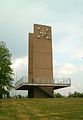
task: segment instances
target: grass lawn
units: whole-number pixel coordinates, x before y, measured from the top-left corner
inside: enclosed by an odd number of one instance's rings
[[[0,99],[0,120],[83,120],[83,99],[81,98],[53,98],[39,99],[31,98],[33,99],[29,98],[25,98],[27,99]]]

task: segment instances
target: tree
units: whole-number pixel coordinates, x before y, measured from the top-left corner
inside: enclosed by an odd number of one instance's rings
[[[13,79],[13,69],[11,69],[11,63],[12,65],[11,58],[11,54],[5,43],[0,41],[0,97],[2,97],[2,95],[5,91],[5,94],[7,92],[7,88],[11,86],[11,82]]]
[[[69,93],[69,96],[67,97],[72,98],[83,98],[83,93],[81,93],[76,91],[73,93]]]

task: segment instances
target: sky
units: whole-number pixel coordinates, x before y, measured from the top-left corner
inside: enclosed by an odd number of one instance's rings
[[[55,92],[59,92],[63,94],[67,94],[69,92],[75,92],[73,91],[83,92],[83,0],[0,0],[0,41],[5,41],[9,49],[12,54],[12,61],[13,63],[12,68],[14,69],[15,77],[17,80],[21,77],[27,75],[28,57],[28,34],[29,32],[33,32],[33,25],[36,24],[43,24],[48,25],[52,27],[52,41],[53,47],[52,45],[53,53],[53,65],[54,77],[64,77],[71,78],[71,87],[58,90],[58,91]]]

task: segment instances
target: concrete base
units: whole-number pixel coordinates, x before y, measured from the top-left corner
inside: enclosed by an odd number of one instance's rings
[[[52,98],[53,96],[53,87],[33,87],[29,90],[28,91],[28,97],[31,98]]]
[[[29,98],[52,98],[53,96],[53,91],[57,89],[68,87],[72,84],[69,82],[70,83],[65,83],[61,84],[63,83],[59,84],[61,83],[49,84],[39,84],[33,83],[35,84],[31,83],[23,83],[16,87],[16,90],[28,90],[28,94]]]

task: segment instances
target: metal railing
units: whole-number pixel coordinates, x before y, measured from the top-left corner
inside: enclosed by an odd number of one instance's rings
[[[70,84],[71,86],[71,78],[55,78],[55,84]]]
[[[63,85],[71,85],[71,78],[57,78],[49,79],[37,78],[29,82],[28,83],[28,78],[25,76],[24,76],[18,80],[15,84],[15,87],[19,87],[20,85],[27,84],[50,84]]]
[[[15,84],[15,87],[17,87],[25,83],[25,84],[28,83],[27,77],[25,76],[21,77]]]

